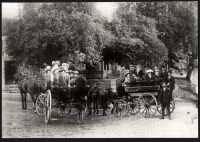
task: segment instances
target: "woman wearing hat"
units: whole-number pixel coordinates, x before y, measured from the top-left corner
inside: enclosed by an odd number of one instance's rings
[[[153,73],[152,75],[153,71],[154,70],[149,69],[145,72],[147,73],[146,78],[146,80],[153,80]]]

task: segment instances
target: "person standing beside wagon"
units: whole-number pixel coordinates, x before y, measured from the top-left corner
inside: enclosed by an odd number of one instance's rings
[[[170,95],[170,90],[167,86],[166,82],[164,82],[166,81],[162,82],[162,86],[159,93],[160,95],[159,94],[160,99],[159,97],[161,103],[162,113],[162,117],[159,119],[164,119],[165,110],[165,108],[169,119],[171,120],[172,118],[171,119],[170,108],[170,103],[171,95],[170,97],[171,93]]]
[[[167,84],[170,90],[170,102],[172,99],[172,94],[175,87],[175,79],[172,75],[172,71],[168,71],[168,73]]]

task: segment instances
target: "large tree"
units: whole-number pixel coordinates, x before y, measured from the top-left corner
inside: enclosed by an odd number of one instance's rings
[[[160,61],[164,60],[166,57],[167,50],[165,46],[162,42],[162,41],[158,39],[158,35],[159,33],[157,29],[156,28],[156,20],[140,14],[141,13],[137,13],[135,3],[125,2],[127,3],[120,3],[120,5],[115,15],[115,16],[114,20],[109,23],[106,24],[106,28],[110,30],[116,37],[116,41],[107,48],[105,50],[109,53],[104,52],[104,58],[107,60],[113,60],[118,62],[127,64],[132,63],[136,64],[139,62],[145,65],[147,62],[155,60]]]
[[[182,55],[188,55],[192,50],[192,55],[194,58],[198,55],[195,54],[195,50],[197,46],[197,23],[194,12],[193,10],[198,7],[197,6],[194,2],[138,2],[137,5],[137,11],[143,15],[149,17],[153,18],[158,21],[156,27],[160,34],[159,33],[159,38],[165,45],[168,49],[168,63],[170,67],[175,68],[176,68],[175,64],[184,56]]]
[[[50,64],[52,60],[57,60],[64,61],[71,60],[75,62],[79,59],[75,56],[75,52],[86,54],[85,62],[91,62],[95,63],[101,60],[101,50],[114,38],[110,32],[104,29],[102,24],[99,19],[97,22],[95,15],[92,14],[92,3],[88,3],[84,2],[80,3],[70,2],[64,3],[46,3],[38,4],[28,3],[24,5],[24,14],[22,18],[14,23],[10,28],[8,34],[7,40],[8,50],[10,54],[14,56],[18,64],[23,61],[28,64],[40,67],[44,62]]]

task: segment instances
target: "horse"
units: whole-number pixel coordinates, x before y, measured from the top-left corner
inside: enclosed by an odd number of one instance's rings
[[[89,112],[89,116],[90,115],[92,114],[92,106],[93,108],[93,114],[95,114],[95,113],[98,114],[99,112],[98,105],[99,105],[98,101],[98,97],[97,93],[98,89],[96,85],[97,84],[89,84],[90,86],[89,85],[90,88],[88,92],[87,104]]]
[[[81,120],[81,123],[83,123],[83,117],[84,117],[83,115],[86,110],[87,102],[87,97],[88,91],[87,80],[82,74],[80,77],[79,75],[75,81],[75,87],[70,89],[70,95],[71,101],[72,99],[74,103],[76,108],[77,108],[79,112],[78,113],[78,120]]]
[[[26,99],[27,95],[27,93],[29,93],[33,102],[33,109],[35,109],[36,100],[40,94],[41,93],[45,93],[47,90],[48,86],[46,81],[42,79],[32,78],[29,78],[22,80],[18,82],[18,87],[20,91],[22,104],[22,109],[27,109]]]
[[[88,103],[89,115],[94,114],[99,114],[99,105],[101,105],[103,110],[103,114],[101,115],[105,116],[107,115],[106,112],[108,108],[109,105],[115,103],[112,100],[116,98],[116,94],[113,92],[111,88],[106,89],[97,87],[96,85],[97,84],[93,85],[88,94]],[[93,112],[92,110],[93,108]]]

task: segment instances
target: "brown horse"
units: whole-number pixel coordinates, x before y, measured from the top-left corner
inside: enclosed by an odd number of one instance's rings
[[[36,100],[38,96],[42,93],[45,93],[47,91],[48,87],[47,83],[46,81],[42,79],[32,78],[27,78],[29,79],[25,79],[19,82],[18,85],[20,91],[22,104],[22,109],[26,109],[27,107],[26,101],[27,93],[29,93],[33,102],[33,108],[35,109]]]
[[[106,89],[100,88],[95,85],[91,88],[91,89],[89,93],[88,94],[88,105],[89,115],[97,113],[96,114],[100,113],[99,112],[99,105],[101,105],[103,110],[103,116],[104,116],[108,115],[106,113],[107,108],[108,110],[108,106],[112,103],[113,105],[113,101],[112,100],[116,98],[116,94],[113,92],[111,88]],[[92,110],[93,108],[93,112]]]

